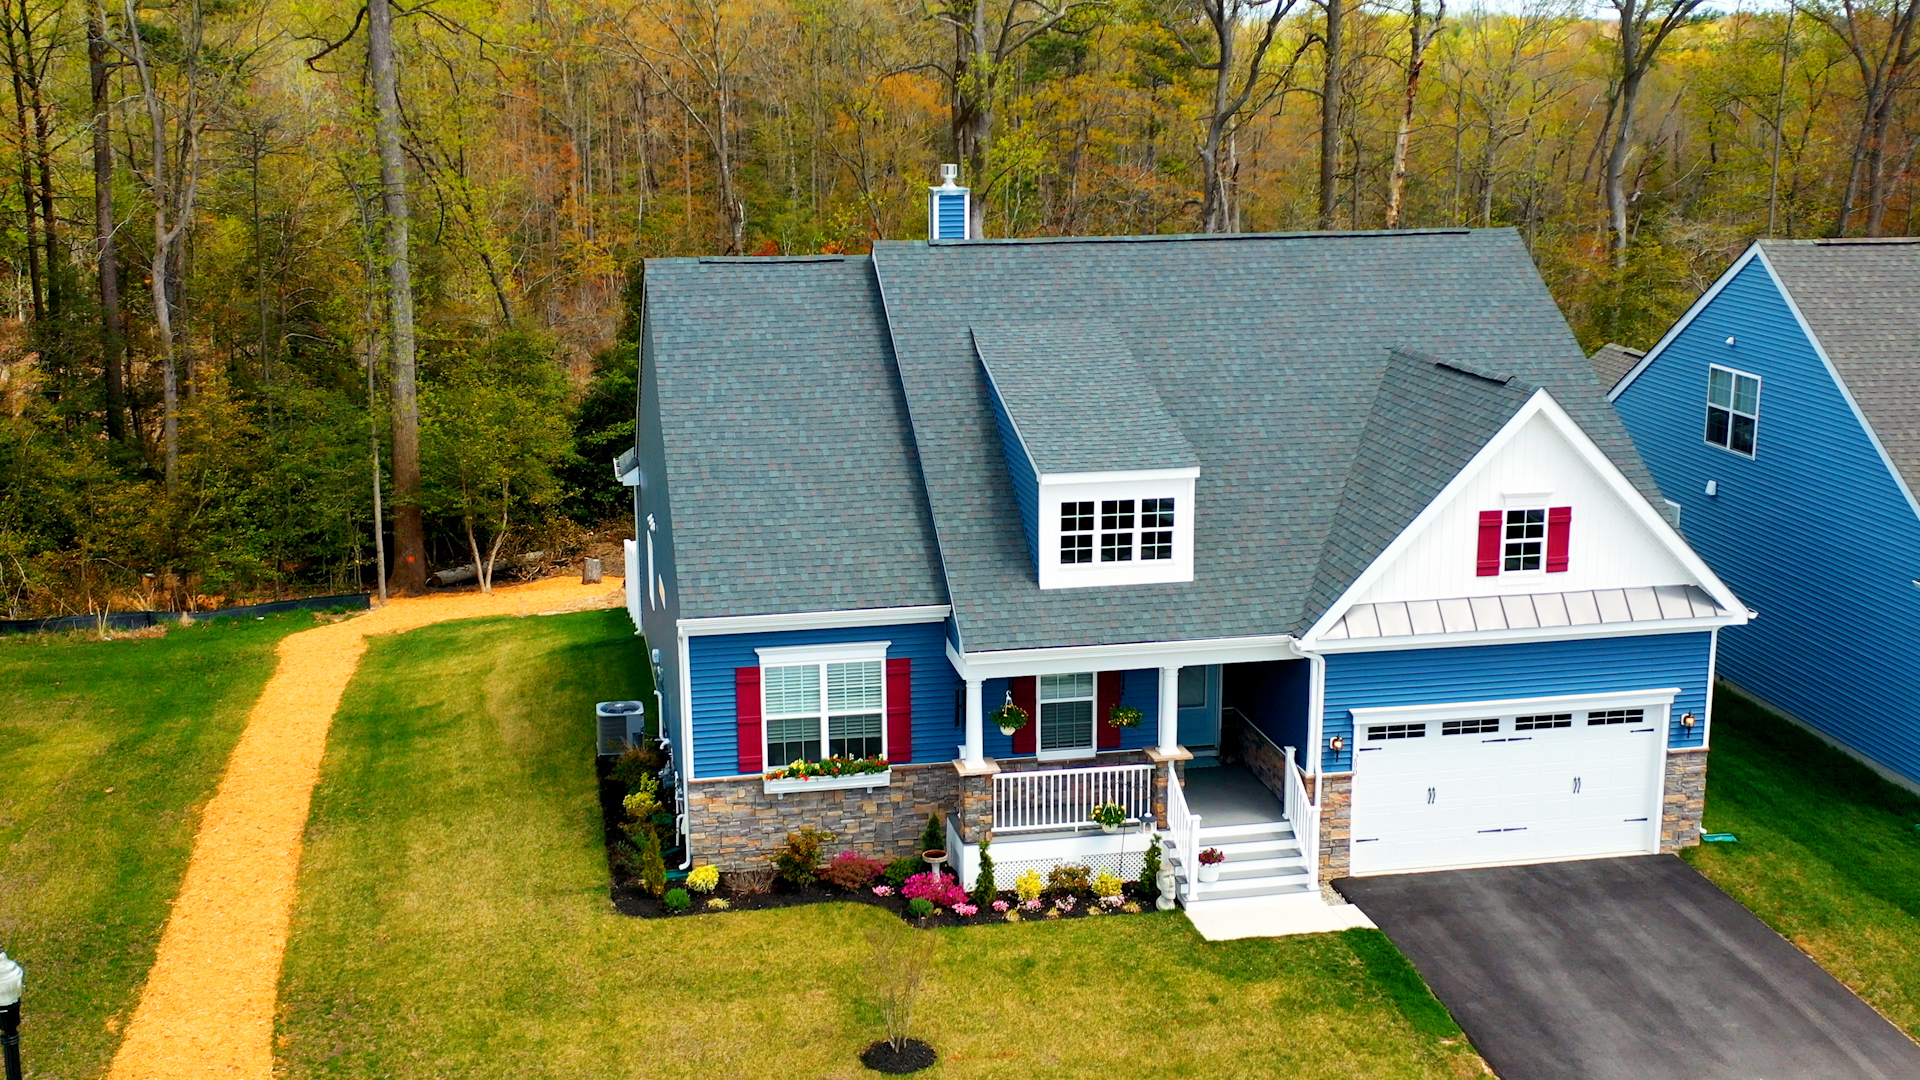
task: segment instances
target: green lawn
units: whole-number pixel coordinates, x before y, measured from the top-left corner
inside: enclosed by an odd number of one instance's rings
[[[866,989],[864,928],[890,915],[856,904],[651,921],[622,918],[610,908],[591,762],[593,701],[642,696],[641,651],[620,610],[535,619],[457,623],[376,640],[337,717],[310,822],[291,945],[283,977],[278,1049],[291,1077],[859,1077],[858,1050],[879,1035],[878,1013]],[[1208,945],[1177,914],[943,930],[919,1030],[943,1055],[936,1077],[1390,1076],[1480,1076],[1481,1063],[1402,957],[1376,932]]]
[[[219,620],[155,637],[106,641],[46,635],[0,639],[0,944],[28,968],[22,1037],[28,1076],[83,1078],[103,1073],[153,959],[160,931],[188,860],[200,808],[212,794],[248,712],[274,665],[273,647],[287,633],[314,625],[310,615],[258,621]]]
[[[1920,798],[1890,784],[1840,752],[1723,686],[1716,696],[1707,795],[1706,829],[1736,833],[1738,843],[1704,845],[1686,854],[1692,864],[1910,1033],[1920,1037]]]

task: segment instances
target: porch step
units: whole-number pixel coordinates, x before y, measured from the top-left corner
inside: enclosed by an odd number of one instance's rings
[[[1234,843],[1264,840],[1289,840],[1295,835],[1290,821],[1275,821],[1223,826],[1203,826],[1200,831],[1200,840],[1204,846],[1223,846]]]
[[[1189,905],[1214,901],[1255,897],[1303,894],[1314,891],[1306,884],[1303,873],[1298,881],[1270,877],[1238,880],[1229,880],[1224,877],[1216,883],[1194,882],[1187,886],[1186,900]]]
[[[1182,851],[1177,837],[1168,837],[1167,857],[1181,884],[1182,900],[1189,905],[1210,905],[1228,901],[1242,902],[1256,898],[1279,897],[1311,893],[1307,862],[1291,823],[1281,820],[1209,827],[1203,825],[1198,838],[1200,849],[1217,848],[1226,856],[1217,881],[1206,883],[1197,881],[1197,852]]]

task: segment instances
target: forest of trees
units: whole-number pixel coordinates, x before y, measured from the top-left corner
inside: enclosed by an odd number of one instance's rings
[[[1920,0],[1812,0],[1722,11],[1699,0],[1506,0],[1494,9],[1415,0],[429,0],[407,8],[382,0],[0,0],[12,105],[0,120],[0,486],[0,617],[186,605],[374,586],[383,565],[398,589],[492,551],[561,550],[624,512],[608,462],[631,439],[639,266],[650,255],[863,252],[875,239],[925,236],[925,193],[942,161],[960,161],[984,236],[1515,226],[1587,347],[1612,339],[1646,347],[1751,238],[1911,234],[1920,208]]]

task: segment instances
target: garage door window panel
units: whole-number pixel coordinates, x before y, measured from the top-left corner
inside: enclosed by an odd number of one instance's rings
[[[1572,713],[1555,713],[1521,716],[1515,717],[1515,731],[1547,730],[1572,727]]]

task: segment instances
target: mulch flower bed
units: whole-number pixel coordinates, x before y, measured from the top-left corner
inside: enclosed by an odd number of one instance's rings
[[[903,1041],[902,1047],[897,1052],[889,1041],[881,1040],[870,1045],[861,1055],[861,1061],[869,1069],[885,1074],[907,1074],[931,1067],[935,1062],[937,1055],[931,1046],[921,1040],[909,1038]]]

